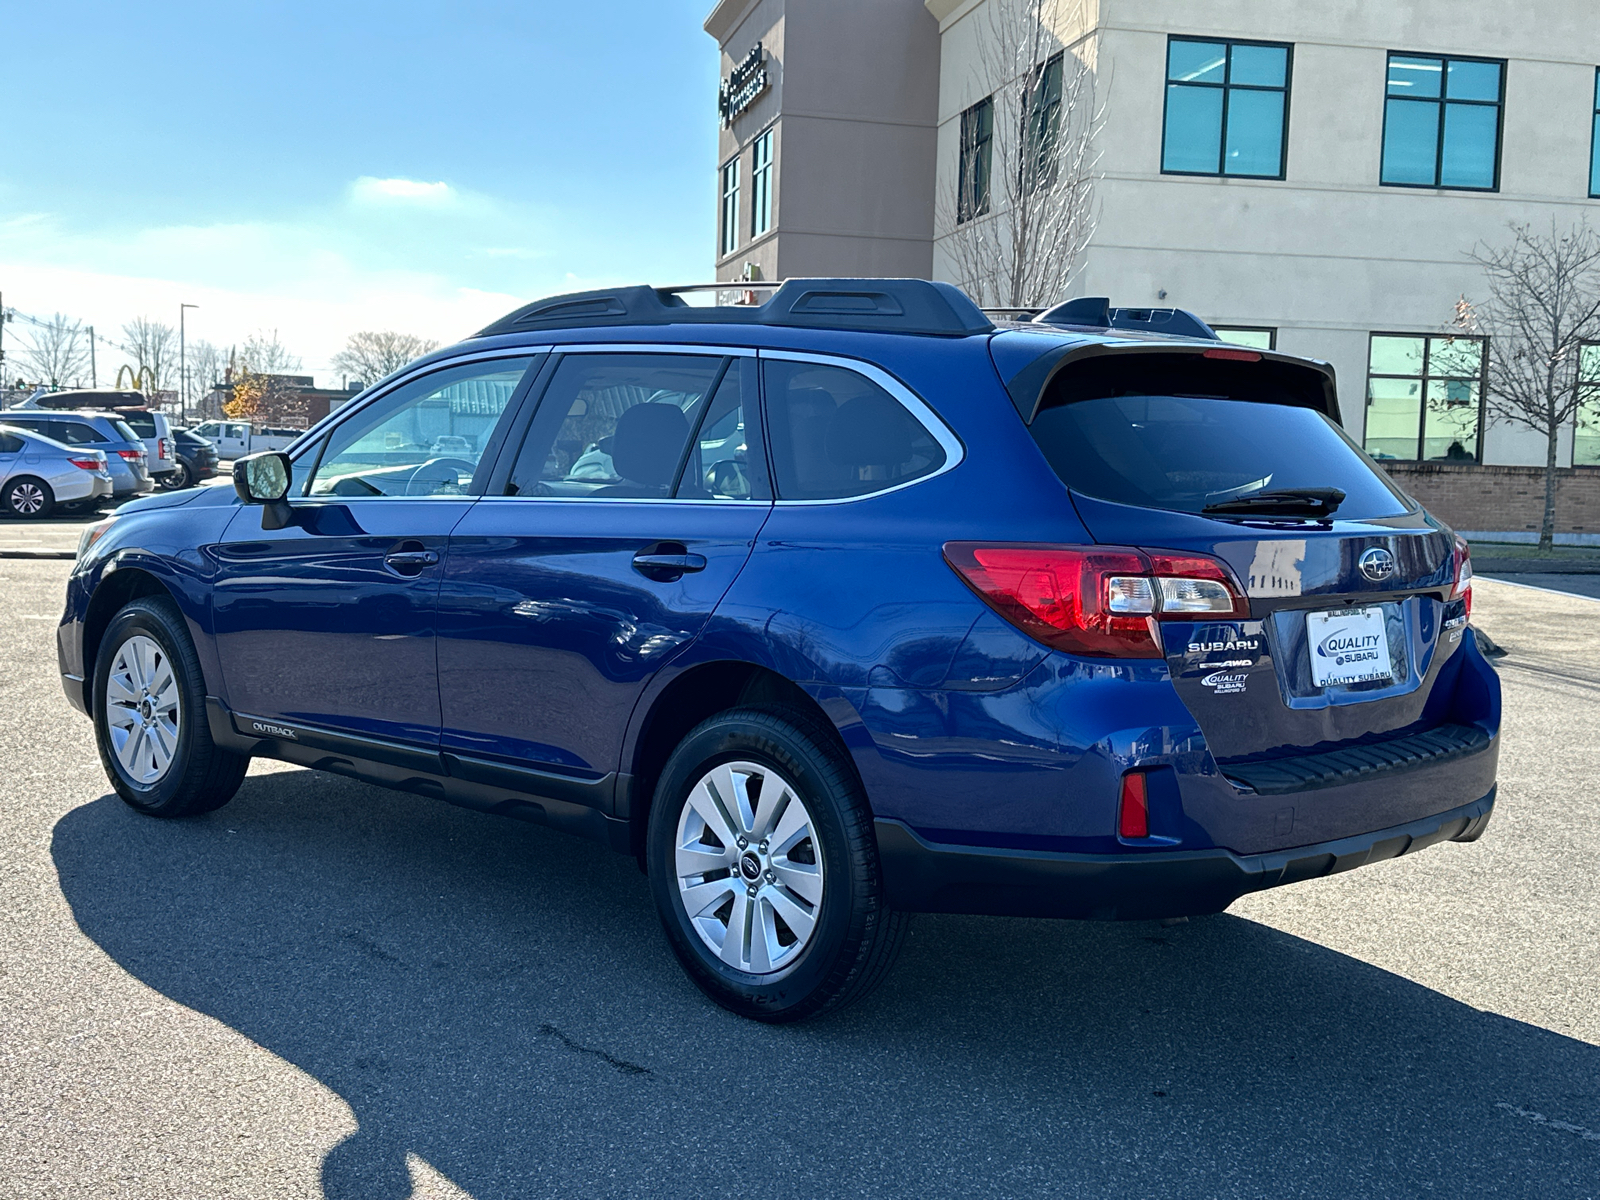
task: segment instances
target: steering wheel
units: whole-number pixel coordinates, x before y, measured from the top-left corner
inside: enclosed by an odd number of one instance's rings
[[[432,495],[444,493],[447,486],[459,494],[463,486],[460,482],[460,477],[463,473],[470,478],[477,468],[477,464],[468,460],[454,457],[442,457],[428,460],[419,465],[407,481],[405,495]]]

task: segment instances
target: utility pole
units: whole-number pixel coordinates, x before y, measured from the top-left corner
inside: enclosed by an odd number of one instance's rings
[[[3,338],[5,319],[5,312],[3,302],[3,293],[0,293],[0,390],[3,390],[5,380]]]
[[[199,305],[180,303],[180,370],[179,413],[180,421],[185,417],[188,391],[186,359],[185,320],[186,310],[190,308],[198,308]]]
[[[91,359],[91,388],[97,387],[96,349],[95,342],[95,330],[91,324],[88,329],[90,343]]]

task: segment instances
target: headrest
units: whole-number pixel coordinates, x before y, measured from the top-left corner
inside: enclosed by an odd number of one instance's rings
[[[913,457],[911,424],[904,410],[888,396],[869,394],[851,399],[837,409],[829,426],[826,443],[828,456],[836,463],[853,468],[871,466],[893,467],[905,463]]]
[[[615,426],[611,455],[615,472],[624,479],[647,487],[666,487],[672,483],[689,431],[687,419],[676,405],[652,402],[632,406],[621,414]]]

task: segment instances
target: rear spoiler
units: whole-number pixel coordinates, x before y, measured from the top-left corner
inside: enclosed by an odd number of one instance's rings
[[[1166,341],[1110,342],[1076,340],[1053,346],[1019,365],[1010,350],[1034,349],[1030,346],[1014,345],[1003,348],[1000,344],[1006,333],[991,340],[991,352],[1015,406],[1025,423],[1031,424],[1042,407],[1051,387],[1068,368],[1098,365],[1096,359],[1145,357],[1154,371],[1163,372],[1187,358],[1213,380],[1220,380],[1246,369],[1263,384],[1274,384],[1296,395],[1296,403],[1318,410],[1342,426],[1334,369],[1330,363],[1276,352],[1193,341]],[[1017,334],[1031,342],[1033,335]]]

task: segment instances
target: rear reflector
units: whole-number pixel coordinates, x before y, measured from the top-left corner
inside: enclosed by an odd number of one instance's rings
[[[1146,778],[1143,773],[1135,771],[1123,775],[1119,808],[1118,831],[1119,837],[1126,839],[1141,839],[1150,837]]]
[[[1262,356],[1259,352],[1241,349],[1221,348],[1211,348],[1202,352],[1203,357],[1215,359],[1256,362],[1261,360]]]
[[[1249,603],[1222,562],[1210,558],[1115,546],[953,543],[944,545],[945,559],[973,590],[1000,615],[1037,640],[1068,653],[1095,657],[1162,658],[1158,621],[1191,619],[1197,615],[1241,619],[1249,617]]]

